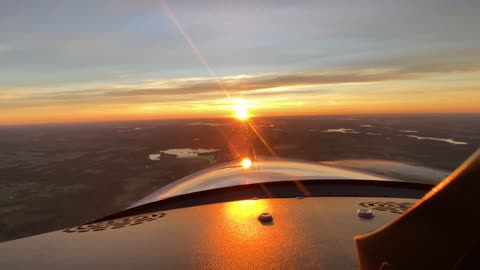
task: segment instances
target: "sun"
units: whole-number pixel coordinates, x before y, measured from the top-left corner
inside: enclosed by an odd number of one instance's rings
[[[248,107],[244,105],[237,105],[235,108],[235,117],[240,120],[243,121],[248,119],[249,118]]]

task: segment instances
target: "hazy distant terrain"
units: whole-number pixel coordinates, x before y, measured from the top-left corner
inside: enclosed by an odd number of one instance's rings
[[[79,224],[122,209],[161,187],[189,174],[216,164],[233,159],[227,144],[229,140],[237,131],[238,123],[230,119],[119,122],[109,123],[0,127],[0,241],[4,241]],[[356,160],[360,159],[397,161],[451,172],[480,146],[480,115],[468,114],[448,115],[333,116],[260,118],[251,120],[278,157],[314,161]],[[220,149],[214,158],[206,154],[198,158],[162,158],[154,161],[149,156],[174,148],[211,149]],[[256,136],[252,141],[258,157],[272,155]],[[350,162],[349,167],[358,165]]]

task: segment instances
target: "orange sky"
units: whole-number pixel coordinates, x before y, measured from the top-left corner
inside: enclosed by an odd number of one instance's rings
[[[0,42],[0,125],[67,122],[218,117],[227,117],[233,114],[232,108],[239,103],[246,104],[253,116],[336,114],[443,113],[480,113],[480,45],[478,5],[460,0],[454,10],[433,0],[422,3],[352,3],[348,5],[327,1],[300,1],[294,5],[264,1],[248,3],[237,1],[220,5],[215,1],[192,1],[187,4],[170,1],[138,4],[131,1],[101,2],[89,4],[80,0],[62,4],[62,12],[56,12],[58,2],[47,0],[41,5],[23,6],[14,1],[0,4],[0,17],[6,23],[0,24],[0,32],[7,34]],[[220,20],[210,14],[219,14],[224,20]]]
[[[272,88],[231,91],[232,99],[228,99],[224,94],[215,90],[205,96],[196,93],[181,95],[185,100],[164,100],[164,96],[152,93],[112,97],[88,93],[77,96],[61,97],[65,100],[58,101],[28,93],[21,97],[10,97],[11,103],[5,108],[0,108],[0,121],[1,125],[10,124],[71,122],[126,120],[194,118],[213,117],[227,117],[233,115],[233,107],[240,102],[248,107],[250,114],[257,116],[335,114],[432,113],[465,113],[480,112],[480,86],[475,73],[438,75],[433,78],[425,78],[409,80],[382,81],[355,83],[330,83],[322,84],[277,86]],[[15,100],[22,100],[17,105]]]

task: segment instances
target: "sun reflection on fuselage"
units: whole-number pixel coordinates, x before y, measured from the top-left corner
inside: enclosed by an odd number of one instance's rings
[[[250,168],[252,165],[252,161],[248,158],[243,158],[241,162],[242,167],[246,169]]]
[[[257,218],[261,213],[266,212],[270,212],[270,206],[267,201],[263,200],[245,200],[239,201],[229,202],[225,204],[224,209],[225,218],[229,221],[231,231],[235,234],[244,239],[251,239],[257,237],[260,229],[260,223],[256,226],[252,226],[252,224],[256,224]]]

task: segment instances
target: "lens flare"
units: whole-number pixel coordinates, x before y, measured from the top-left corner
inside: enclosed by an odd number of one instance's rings
[[[248,158],[243,158],[241,162],[242,167],[246,168],[247,169],[251,167],[252,163],[252,161]]]

